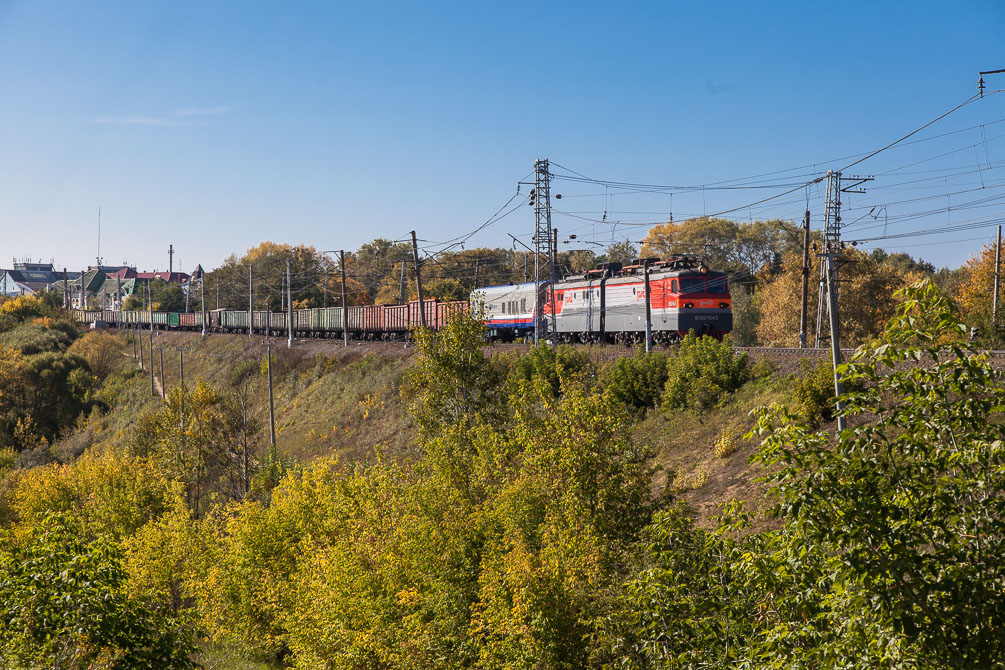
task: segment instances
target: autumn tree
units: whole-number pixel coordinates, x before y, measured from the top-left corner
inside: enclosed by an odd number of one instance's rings
[[[643,241],[642,256],[666,256],[680,254],[693,254],[701,256],[710,267],[744,277],[751,277],[766,269],[772,269],[784,255],[802,250],[802,234],[798,227],[788,221],[772,220],[743,223],[727,219],[711,217],[699,217],[685,221],[660,224],[650,229]]]
[[[844,251],[839,262],[840,283],[839,288],[842,345],[855,345],[877,335],[896,309],[895,291],[921,278],[912,272],[903,275],[900,266],[878,262],[867,253],[854,249]],[[782,260],[782,272],[759,291],[761,318],[756,331],[761,342],[769,346],[798,346],[801,295],[802,255],[790,254]],[[820,273],[819,256],[812,256],[809,281],[811,289],[807,307],[808,341],[814,337],[817,318],[817,291],[813,290]],[[830,336],[825,313],[821,339],[827,341]]]
[[[614,262],[626,265],[630,264],[633,260],[639,257],[639,250],[632,242],[625,240],[626,241],[614,242],[605,250],[604,256],[601,262]]]
[[[581,273],[592,269],[596,266],[597,260],[595,253],[589,250],[574,250],[568,253],[566,261],[566,266],[570,273]]]
[[[995,244],[988,244],[983,247],[980,253],[970,257],[962,269],[962,280],[956,287],[954,296],[958,303],[964,318],[969,325],[978,327],[985,336],[991,337],[993,288],[995,279]]]
[[[250,249],[242,256],[231,255],[220,267],[206,274],[206,293],[207,307],[216,305],[215,296],[216,287],[219,286],[220,306],[224,308],[244,310],[248,309],[248,293],[249,269],[253,270],[254,296],[255,309],[279,311],[284,304],[283,290],[286,274],[286,262],[290,261],[293,302],[306,307],[323,306],[327,295],[328,303],[333,305],[330,284],[325,282],[326,276],[330,281],[337,276],[337,269],[332,259],[317,251],[313,246],[282,244],[266,241]]]
[[[228,403],[220,392],[200,380],[194,388],[178,387],[170,392],[162,408],[144,419],[137,429],[141,434],[135,448],[139,455],[149,457],[167,477],[184,484],[187,501],[197,515],[203,512],[204,499],[211,491],[219,489],[221,481],[234,480],[242,483],[245,463],[242,457],[247,452],[245,438],[249,436],[254,425],[244,425],[240,402]],[[232,490],[227,491],[241,496],[240,489]]]
[[[376,238],[351,253],[347,266],[353,279],[360,283],[367,297],[364,302],[356,303],[349,300],[350,304],[373,304],[377,295],[382,281],[388,276],[399,277],[401,264],[411,265],[413,260],[411,244],[404,242],[397,242],[383,238]]]

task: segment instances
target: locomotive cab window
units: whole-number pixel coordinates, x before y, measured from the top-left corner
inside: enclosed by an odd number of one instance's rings
[[[712,293],[728,293],[728,283],[726,277],[711,277],[707,279],[707,292]]]
[[[705,282],[704,278],[699,276],[700,277],[680,277],[680,292],[686,294],[701,293],[705,291]]]

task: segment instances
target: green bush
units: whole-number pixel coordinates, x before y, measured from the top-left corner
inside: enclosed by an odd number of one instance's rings
[[[64,352],[80,334],[73,325],[67,322],[50,320],[46,323],[40,323],[24,324],[0,335],[0,345],[15,349],[26,355],[30,355],[47,352]]]
[[[547,382],[556,398],[561,393],[563,381],[573,378],[588,375],[593,371],[588,355],[567,345],[557,346],[557,352],[547,345],[541,345],[530,350],[527,354],[516,359],[512,364],[510,373],[511,379],[530,381],[539,379]]]
[[[667,367],[668,379],[663,397],[664,406],[671,409],[707,409],[719,403],[724,394],[737,390],[748,379],[748,357],[746,353],[734,354],[729,336],[720,341],[708,336],[697,337],[692,330],[684,339],[675,354],[669,359]]]
[[[78,531],[64,517],[52,516],[36,529],[26,547],[0,552],[0,665],[5,668],[137,668],[190,669],[197,666],[189,659],[195,649],[193,631],[183,619],[162,611],[153,603],[130,597],[125,588],[127,579],[118,547],[105,540],[85,544]]]
[[[749,374],[751,379],[757,380],[771,378],[779,369],[778,364],[768,358],[763,358],[758,360],[750,366]]]
[[[823,422],[834,420],[835,400],[833,367],[830,361],[825,360],[812,367],[804,362],[804,376],[798,379],[794,390],[795,406],[809,426],[817,427]],[[852,382],[845,382],[845,392],[856,390],[861,386]]]
[[[614,398],[628,407],[641,412],[659,406],[668,377],[667,369],[669,356],[662,352],[646,353],[643,347],[639,347],[634,357],[618,359],[606,372],[602,379],[602,384]]]

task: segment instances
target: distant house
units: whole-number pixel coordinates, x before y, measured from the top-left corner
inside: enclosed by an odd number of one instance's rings
[[[56,271],[51,263],[14,262],[14,269],[0,269],[0,294],[7,295],[28,295],[48,289],[63,281],[64,276],[62,271]],[[65,273],[67,279],[79,279],[80,272],[69,272]]]
[[[188,282],[190,276],[186,273],[180,272],[158,271],[152,272],[142,272],[136,273],[135,278],[147,282],[158,279],[170,283],[184,284]]]

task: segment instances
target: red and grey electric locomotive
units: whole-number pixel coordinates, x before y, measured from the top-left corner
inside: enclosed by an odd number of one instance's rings
[[[581,274],[567,276],[552,285],[543,282],[539,287],[541,319],[536,312],[535,283],[478,288],[471,297],[483,304],[486,322],[493,337],[504,341],[532,335],[534,328],[540,328],[542,337],[557,337],[559,341],[573,343],[623,342],[627,344],[644,341],[648,315],[654,342],[673,345],[690,331],[719,338],[732,330],[732,316],[728,277],[725,273],[710,270],[698,256],[678,256],[667,259],[643,258],[625,266],[618,263],[607,263]]]

